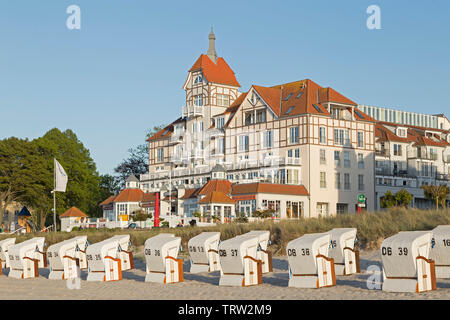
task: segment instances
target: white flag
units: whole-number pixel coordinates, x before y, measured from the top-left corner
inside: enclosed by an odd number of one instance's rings
[[[54,159],[55,171],[55,190],[53,191],[65,192],[68,179],[68,177],[64,169],[56,159]]]

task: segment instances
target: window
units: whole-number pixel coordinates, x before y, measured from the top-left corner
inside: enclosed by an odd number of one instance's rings
[[[358,148],[364,148],[364,133],[362,132],[358,132],[357,135],[357,142]]]
[[[225,139],[223,138],[219,138],[218,141],[218,147],[217,145],[218,154],[224,154],[225,150]]]
[[[163,148],[158,148],[157,151],[157,162],[163,162],[163,157],[164,151],[163,153]]]
[[[350,180],[350,175],[349,173],[345,173],[344,176],[344,188],[345,190],[349,190],[351,189]]]
[[[203,96],[201,95],[198,95],[194,96],[194,105],[197,106],[202,106],[203,104]]]
[[[298,143],[299,135],[299,127],[293,127],[289,128],[289,143],[292,144],[296,144]]]
[[[340,155],[340,151],[334,151],[334,158],[336,167],[340,167],[341,165]]]
[[[339,190],[341,189],[341,174],[339,173],[335,173],[335,188]]]
[[[290,93],[284,100],[285,101],[289,100],[289,98],[294,94]]]
[[[273,135],[271,130],[269,131],[265,131],[263,134],[263,148],[272,148],[273,142]]]
[[[224,127],[224,122],[225,118],[224,117],[220,117],[216,119],[218,120],[217,121],[216,128],[221,129]]]
[[[240,136],[239,137],[239,150],[240,152],[249,151],[249,136],[247,135],[242,135]]]
[[[289,218],[299,218],[303,216],[303,202],[287,201],[286,202],[286,217]]]
[[[364,191],[364,175],[358,175],[358,190],[360,191]]]
[[[320,149],[320,164],[326,164],[326,153],[325,149]]]
[[[295,158],[300,158],[300,149],[295,149]]]
[[[400,128],[398,128],[397,131],[397,135],[400,137],[407,137],[407,133],[406,129]]]
[[[317,203],[316,208],[316,212],[319,217],[322,216],[327,216],[328,214],[328,203]]]
[[[346,168],[350,168],[351,164],[350,163],[350,155],[349,151],[344,151],[344,167]]]
[[[344,214],[348,213],[348,204],[346,203],[337,203],[336,206],[336,213],[339,214]]]
[[[303,94],[303,90],[301,93],[300,91],[296,97],[296,99],[300,98]]]
[[[324,127],[320,127],[319,130],[319,143],[324,144],[326,143],[326,128]]]
[[[326,188],[326,172],[320,172],[320,188]]]
[[[266,111],[265,109],[263,110],[258,110],[256,113],[256,123],[261,123],[266,122]]]
[[[323,112],[318,105],[314,104],[313,105],[313,106],[316,110],[317,111],[320,113],[324,113]]]
[[[127,204],[125,204],[119,203],[118,206],[118,214],[121,215],[128,214],[128,208]]]
[[[289,107],[289,109],[284,113],[287,114],[291,113],[295,106],[293,106]]]
[[[230,100],[228,95],[218,94],[216,96],[217,101],[217,105],[220,106],[227,107],[229,106],[229,102]]]
[[[347,129],[334,129],[334,140],[336,145],[348,145],[350,141],[349,140],[349,130]]]
[[[196,76],[194,80],[194,84],[198,84],[202,83],[202,77],[203,76],[200,75]]]
[[[254,112],[249,112],[245,113],[245,125],[250,125],[254,123]]]
[[[401,148],[402,146],[398,144],[394,144],[394,155],[397,156],[402,156],[402,148]]]
[[[364,155],[361,153],[359,153],[358,156],[358,168],[360,169],[364,169]]]

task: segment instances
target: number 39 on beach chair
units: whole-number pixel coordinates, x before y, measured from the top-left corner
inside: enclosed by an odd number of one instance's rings
[[[328,232],[331,237],[329,251],[329,257],[333,258],[335,267],[335,275],[349,275],[357,273],[360,273],[360,266],[359,251],[355,250],[354,246],[356,238],[357,228],[335,228]]]
[[[34,278],[39,276],[39,268],[47,267],[47,259],[46,254],[44,251],[45,237],[36,237],[17,244],[10,246],[8,252],[10,263],[10,270],[8,276],[9,277],[21,279],[30,278]]]
[[[257,236],[241,235],[222,242],[219,246],[219,251],[221,270],[221,276],[219,281],[219,285],[224,286],[242,286],[242,287],[261,284],[262,282],[262,261],[257,259],[257,249],[259,244],[259,240]]]
[[[8,239],[1,240],[0,243],[0,276],[2,273],[2,269],[4,268],[8,268],[10,267],[8,250],[9,252],[9,247],[15,244],[16,238],[6,238]]]
[[[190,273],[211,272],[220,270],[220,266],[218,248],[220,240],[220,232],[202,232],[202,233],[190,239],[188,243],[188,247],[190,258]]]
[[[381,255],[383,267],[383,280],[382,290],[390,292],[422,292],[436,289],[435,265],[433,260],[429,259],[432,235],[432,232],[422,231],[408,231],[406,232],[401,232],[384,240],[381,246]]]
[[[79,263],[79,258],[77,258],[77,248],[79,245],[84,246],[87,240],[87,236],[79,236],[74,238],[63,241],[50,246],[47,251],[48,261],[50,266],[50,270],[49,279],[56,280],[64,280],[79,277],[80,275],[78,271]]]
[[[172,283],[183,282],[183,259],[177,259],[178,252],[180,247],[181,241],[181,237],[176,237],[172,234],[159,234],[157,236],[147,239],[144,246],[144,251],[146,262],[146,273],[145,282],[167,283]]]
[[[436,278],[441,279],[450,279],[450,225],[441,225],[432,230],[433,238],[431,244],[431,259],[435,261]]]
[[[331,237],[329,233],[321,233],[319,234],[308,234],[289,242],[286,248],[289,265],[289,287],[308,288],[315,288],[328,287],[336,285],[334,260],[328,256],[328,253]]]
[[[105,240],[91,245],[87,248],[86,252],[88,264],[88,272],[87,281],[116,281],[122,279],[122,274],[121,261],[118,256],[119,250],[119,243],[117,239],[110,239]]]

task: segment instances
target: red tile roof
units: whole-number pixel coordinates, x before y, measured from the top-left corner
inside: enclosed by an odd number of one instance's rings
[[[98,205],[103,206],[113,203],[116,196],[114,195],[113,195],[109,197]]]
[[[59,216],[61,217],[89,217],[79,209],[75,207],[72,207],[64,213]]]
[[[285,194],[294,195],[309,196],[309,193],[303,185],[292,185],[280,184],[264,183],[258,182],[260,183],[238,184],[233,184],[232,189],[232,195],[254,194],[259,193]]]
[[[198,192],[202,189],[200,188],[195,188],[191,189],[185,189],[185,194],[179,199],[185,199],[196,198],[198,194]]]
[[[225,61],[222,57],[218,57],[216,65],[206,54],[202,54],[197,60],[191,68],[189,72],[201,70],[208,82],[228,85],[237,87],[241,87],[237,80],[233,71]]]
[[[143,193],[141,201],[144,203],[145,202],[152,202],[156,200],[156,194],[158,193],[154,192],[146,192],[148,193]]]
[[[222,192],[217,191],[213,191],[208,193],[207,193],[205,197],[198,202],[200,204],[208,204],[212,203],[225,204],[234,204],[236,201],[232,199]]]
[[[216,191],[221,192],[225,194],[230,194],[231,192],[231,182],[227,180],[221,180],[216,179],[208,181],[199,191],[198,194],[201,195],[205,195],[213,191]]]
[[[152,136],[147,139],[146,140],[146,141],[150,141],[158,139],[169,138],[172,134],[174,130],[174,124],[185,121],[181,117],[176,120],[159,131]]]
[[[130,189],[125,189],[120,192],[116,197],[113,202],[139,202],[142,200],[144,192],[140,189],[134,189],[128,188]]]

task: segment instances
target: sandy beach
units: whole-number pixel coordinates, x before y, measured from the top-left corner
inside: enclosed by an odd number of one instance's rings
[[[86,282],[87,272],[81,271],[81,289],[68,289],[66,281],[48,280],[48,269],[40,269],[40,277],[35,279],[13,279],[7,277],[8,269],[3,270],[4,274],[0,276],[0,300],[19,299],[31,300],[35,299],[56,300],[83,299],[130,299],[135,300],[172,299],[187,300],[191,299],[202,300],[213,300],[280,299],[284,300],[313,299],[353,300],[358,299],[450,299],[450,280],[437,279],[437,291],[418,294],[410,293],[387,293],[380,290],[369,290],[366,285],[368,277],[372,274],[366,273],[368,266],[373,265],[381,266],[379,251],[361,252],[361,274],[349,276],[337,276],[337,287],[314,289],[288,288],[288,263],[286,257],[273,257],[274,272],[263,276],[263,285],[248,287],[218,287],[220,272],[195,274],[189,274],[189,260],[185,256],[184,269],[184,282],[166,285],[144,282],[145,274],[145,263],[142,259],[142,253],[135,254],[135,269],[123,272],[123,280],[115,282]]]

